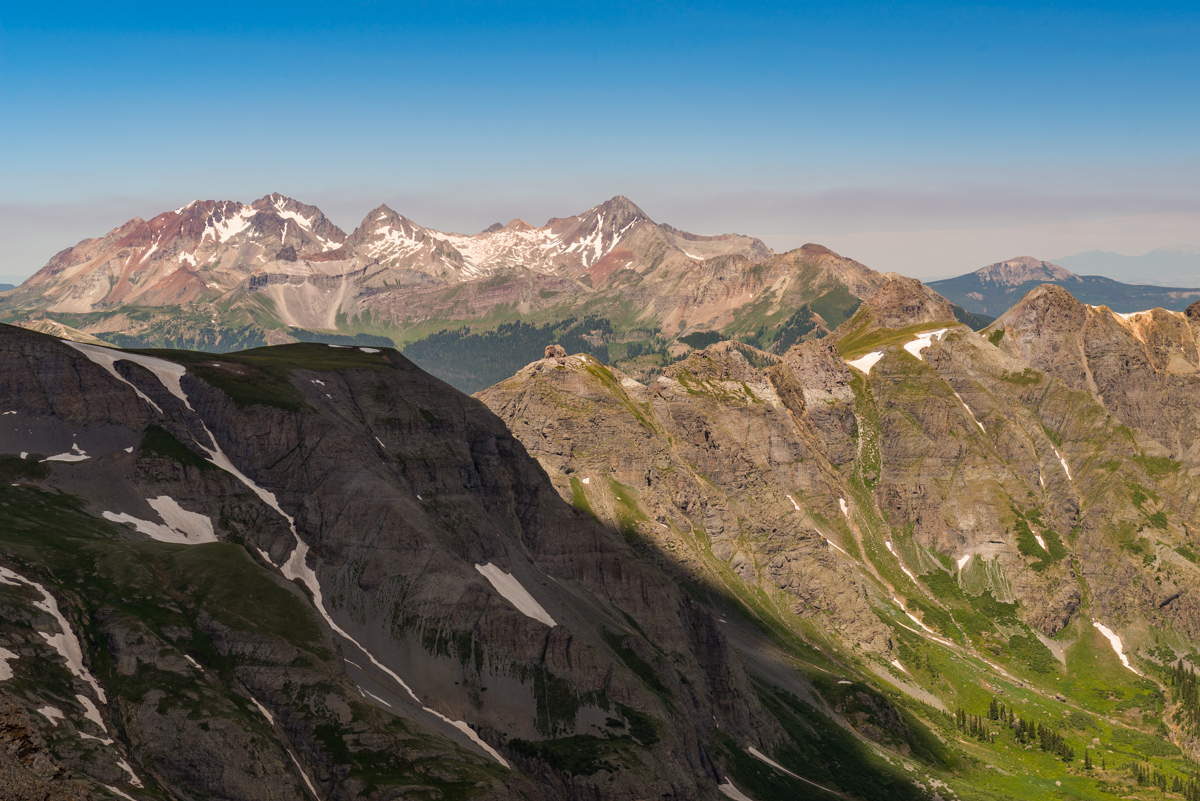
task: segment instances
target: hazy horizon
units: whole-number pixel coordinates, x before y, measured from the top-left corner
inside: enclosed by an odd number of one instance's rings
[[[1046,258],[1095,250],[1132,254],[1195,239],[1200,223],[1200,109],[1186,101],[1200,90],[1200,10],[1185,4],[1124,3],[959,7],[949,4],[809,4],[602,6],[443,4],[258,4],[230,14],[195,15],[188,9],[133,3],[116,8],[27,6],[10,10],[0,34],[4,57],[0,208],[0,275],[29,275],[60,250],[138,216],[148,217],[200,197],[249,201],[275,190],[318,206],[347,231],[380,202],[431,228],[471,232],[518,216],[535,222],[580,211],[619,193],[628,196],[656,220],[705,235],[734,231],[759,237],[777,251],[815,241],[876,269],[927,277],[960,274],[1017,254]]]

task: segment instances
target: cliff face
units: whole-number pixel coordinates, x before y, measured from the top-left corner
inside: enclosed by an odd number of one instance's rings
[[[482,404],[427,376],[395,352],[296,345],[227,357],[167,352],[133,362],[116,351],[81,350],[38,334],[5,327],[0,335],[4,467],[14,479],[3,488],[11,518],[0,529],[0,559],[17,577],[0,586],[13,610],[0,635],[19,654],[10,688],[27,709],[49,703],[66,717],[54,730],[75,730],[64,761],[83,776],[133,792],[118,759],[153,793],[217,795],[224,798],[383,797],[427,787],[492,796],[635,798],[649,788],[663,798],[712,797],[722,776],[713,733],[768,748],[781,739],[778,724],[761,709],[743,666],[708,613],[614,531],[562,502],[535,461]],[[53,596],[72,629],[96,684],[71,673],[32,633],[56,628],[36,606],[41,588]],[[46,663],[56,683],[38,682],[31,668]]]

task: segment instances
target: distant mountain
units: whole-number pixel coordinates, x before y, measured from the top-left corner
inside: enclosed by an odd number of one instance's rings
[[[1140,284],[1127,284],[1099,275],[1078,275],[1059,265],[1029,257],[1020,257],[986,266],[972,273],[953,278],[930,282],[928,286],[972,313],[999,316],[1036,286],[1047,283],[1062,286],[1081,302],[1093,305],[1104,305],[1119,313],[1128,313],[1159,307],[1174,311],[1181,311],[1200,297],[1200,289],[1168,287]]]
[[[1113,252],[1099,251],[1090,251],[1056,259],[1057,263],[1078,273],[1102,274],[1117,280],[1135,281],[1155,285],[1200,286],[1200,246],[1190,245],[1180,245],[1173,247],[1161,247],[1139,256],[1129,256]]]
[[[7,291],[15,288],[15,284],[5,283],[0,283],[0,292]]]
[[[474,234],[446,233],[424,226],[383,204],[370,212],[352,233],[344,233],[317,208],[273,193],[248,205],[234,201],[197,201],[147,220],[136,218],[102,236],[64,249],[17,289],[0,299],[0,322],[95,337],[123,347],[183,347],[218,352],[263,345],[315,340],[368,346],[398,344],[422,366],[465,391],[476,391],[512,374],[554,340],[606,362],[623,361],[636,374],[655,371],[680,354],[668,354],[677,338],[699,331],[712,332],[773,353],[832,331],[887,282],[884,275],[815,243],[778,255],[758,239],[738,234],[698,235],[656,222],[628,198],[618,196],[573,216],[552,218],[538,228],[519,218]],[[977,328],[991,321],[959,311],[959,319]]]

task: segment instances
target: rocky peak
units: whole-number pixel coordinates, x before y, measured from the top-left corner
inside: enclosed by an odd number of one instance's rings
[[[974,273],[981,281],[1004,286],[1017,286],[1031,282],[1080,281],[1080,277],[1057,265],[1029,257],[1018,257],[983,267]]]
[[[996,328],[1029,328],[1034,334],[1039,336],[1048,329],[1061,330],[1065,328],[1077,329],[1083,326],[1088,314],[1088,307],[1077,300],[1067,289],[1055,284],[1041,284],[1028,292],[1024,297],[992,325]]]
[[[916,279],[892,273],[887,275],[887,283],[865,304],[872,310],[875,323],[883,327],[898,328],[918,323],[927,322],[954,321],[955,317],[950,303]]]

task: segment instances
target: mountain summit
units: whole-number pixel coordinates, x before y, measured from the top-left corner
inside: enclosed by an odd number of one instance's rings
[[[1200,289],[1196,289],[1126,284],[1101,276],[1076,274],[1058,265],[1031,257],[1020,257],[988,265],[974,272],[954,278],[928,282],[929,286],[968,311],[985,315],[1000,315],[1038,284],[1053,284],[1067,288],[1075,298],[1087,304],[1108,306],[1121,313],[1129,313],[1156,307],[1180,311],[1200,297]]]
[[[1057,265],[1026,256],[992,264],[979,269],[974,273],[981,281],[1007,287],[1017,286],[1032,282],[1043,283],[1064,282],[1069,280],[1080,281],[1078,276]]]

